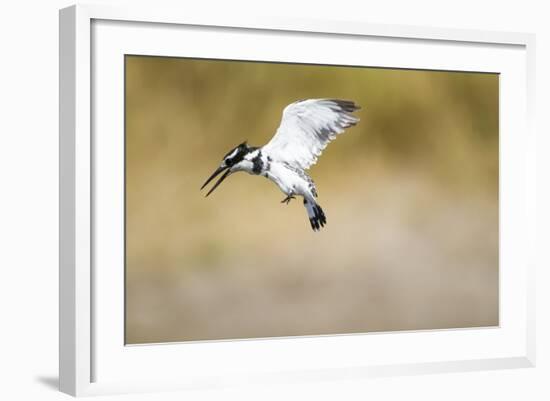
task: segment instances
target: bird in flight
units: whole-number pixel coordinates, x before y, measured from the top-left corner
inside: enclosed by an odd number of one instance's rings
[[[327,223],[326,216],[316,200],[318,195],[314,182],[306,172],[317,160],[327,145],[347,128],[356,125],[359,119],[351,113],[361,108],[352,101],[335,99],[308,99],[292,103],[284,109],[280,125],[270,142],[262,147],[249,146],[246,141],[228,152],[217,169],[205,182],[201,190],[217,176],[224,173],[206,195],[210,195],[230,174],[243,171],[253,175],[261,175],[275,183],[286,196],[281,202],[287,204],[297,196],[302,196],[312,229],[316,232]]]

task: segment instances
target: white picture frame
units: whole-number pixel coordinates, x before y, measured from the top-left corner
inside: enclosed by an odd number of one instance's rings
[[[71,395],[85,395],[217,387],[223,386],[317,380],[535,366],[534,310],[535,176],[535,138],[531,126],[534,96],[534,36],[529,34],[383,25],[344,21],[325,21],[243,17],[239,20],[187,14],[184,10],[169,11],[153,8],[114,8],[106,6],[79,5],[60,10],[60,390]],[[123,298],[121,252],[120,202],[109,203],[118,196],[122,157],[120,153],[121,113],[121,55],[130,53],[187,56],[217,56],[221,58],[326,62],[335,57],[345,64],[365,65],[364,52],[355,58],[334,52],[326,56],[314,51],[321,42],[329,49],[334,38],[343,46],[367,46],[373,66],[497,72],[501,74],[500,245],[500,327],[489,328],[310,337],[137,346],[125,347],[122,336],[121,305]],[[186,34],[200,41],[201,47],[181,47]],[[255,46],[254,35],[259,35],[272,46]],[[216,42],[225,34],[223,46]],[[99,139],[93,135],[98,130],[102,133]]]

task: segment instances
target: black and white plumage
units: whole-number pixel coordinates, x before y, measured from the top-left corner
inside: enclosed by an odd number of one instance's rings
[[[317,231],[326,224],[326,216],[316,200],[317,191],[313,180],[306,174],[306,170],[316,163],[319,157],[328,144],[346,129],[358,123],[359,119],[352,113],[360,108],[352,101],[333,99],[308,99],[292,103],[284,109],[280,125],[270,142],[262,147],[251,147],[245,142],[240,144],[225,155],[220,166],[208,179],[201,188],[202,189],[220,173],[225,172],[205,196],[213,192],[216,187],[232,173],[242,171],[255,175],[261,175],[273,181],[287,197],[282,202],[288,203],[297,196],[301,195],[313,230]]]

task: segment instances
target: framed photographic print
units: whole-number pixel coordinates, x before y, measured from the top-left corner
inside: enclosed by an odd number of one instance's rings
[[[233,20],[141,9],[114,9],[102,6],[73,6],[60,12],[60,213],[60,389],[74,395],[203,388],[233,385],[534,366],[532,245],[534,240],[534,136],[529,126],[532,106],[534,39],[532,35],[319,21],[285,20],[262,18]]]

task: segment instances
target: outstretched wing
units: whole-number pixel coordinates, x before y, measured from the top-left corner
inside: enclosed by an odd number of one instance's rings
[[[351,113],[361,108],[352,101],[333,99],[309,99],[292,103],[284,109],[281,123],[276,133],[269,143],[263,147],[263,151],[274,160],[284,162],[305,170],[315,163],[330,141],[347,128],[356,124],[360,120]]]

